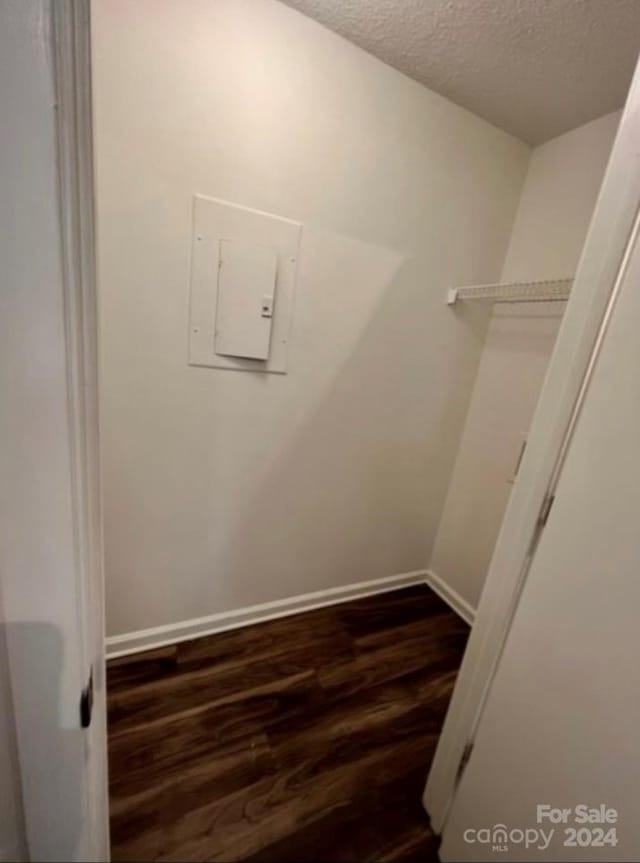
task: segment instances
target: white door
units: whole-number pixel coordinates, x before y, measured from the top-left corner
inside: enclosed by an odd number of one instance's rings
[[[78,118],[86,111],[88,91],[77,90],[76,73],[88,84],[86,69],[88,42],[88,4],[71,0],[55,0],[55,35],[50,0],[23,0],[19,3],[0,3],[0,103],[3,109],[0,215],[0,405],[0,587],[4,609],[2,625],[12,702],[16,770],[21,786],[27,852],[32,861],[108,859],[104,709],[104,664],[102,643],[95,361],[95,330],[92,323],[91,198],[80,177],[91,183],[90,145],[83,148],[77,135],[91,133],[88,124],[79,133]],[[93,667],[94,705],[91,727],[82,728],[79,700]]]
[[[560,475],[550,516],[540,539],[478,730],[470,760],[464,773],[445,828],[441,854],[443,860],[640,860],[640,664],[638,660],[640,589],[640,244],[635,240]],[[476,832],[500,824],[514,830],[546,831],[528,835],[530,848],[519,832],[506,840],[507,850],[493,851],[494,835]],[[580,805],[601,809],[588,820]]]
[[[513,489],[489,569],[473,627],[425,789],[424,804],[437,834],[443,831],[458,784],[459,771],[474,735],[526,579],[538,531],[538,524],[556,480],[559,460],[576,417],[576,411],[590,374],[592,357],[611,296],[628,254],[629,241],[640,203],[640,63],[633,79],[575,277],[573,287],[530,430],[526,451]]]

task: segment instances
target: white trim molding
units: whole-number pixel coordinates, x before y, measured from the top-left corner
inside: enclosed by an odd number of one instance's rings
[[[233,610],[226,611],[199,618],[108,637],[106,643],[107,658],[112,659],[174,644],[213,634],[291,615],[364,597],[383,593],[416,585],[428,583],[428,573],[425,569],[317,591]]]
[[[432,570],[427,570],[425,577],[425,583],[467,623],[472,627],[475,617],[475,610],[471,604],[466,600],[454,589]]]

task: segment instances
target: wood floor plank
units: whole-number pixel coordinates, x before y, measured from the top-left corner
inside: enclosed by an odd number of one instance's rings
[[[178,650],[177,645],[173,645],[111,660],[110,660],[107,667],[108,688],[111,694],[121,689],[127,688],[158,679],[176,671]]]
[[[110,768],[113,860],[180,860],[327,861],[436,859],[436,843],[420,803],[422,787],[433,755],[469,630],[427,587],[409,588],[201,639],[109,666]]]
[[[131,843],[123,843],[124,859],[137,860],[144,849],[147,859],[170,861],[240,860],[340,806],[367,799],[377,774],[389,780],[395,779],[418,764],[423,764],[425,771],[435,743],[435,735],[428,753],[422,740],[395,741],[349,761],[324,764],[325,752],[306,754],[304,759],[291,762],[252,786],[194,809],[160,828],[148,830]]]
[[[183,817],[201,807],[203,801],[214,802],[252,786],[267,776],[274,775],[278,768],[265,737],[258,735],[217,750],[215,758],[204,758],[180,770],[158,774],[152,782],[138,786],[136,791],[129,789],[119,794],[111,792],[110,809],[112,841],[120,854],[130,839],[137,840],[163,833],[166,823],[180,822]]]
[[[362,690],[377,686],[431,669],[438,673],[445,668],[457,668],[460,661],[460,641],[457,637],[435,641],[420,637],[402,638],[401,634],[397,633],[387,646],[357,654],[355,658],[348,662],[336,662],[320,668],[318,672],[318,680],[325,691],[335,694],[352,695]]]
[[[436,859],[437,841],[430,829],[428,819],[421,807],[420,801],[424,783],[424,774],[422,767],[402,777],[402,786],[386,785],[380,794],[376,788],[367,795],[364,806],[341,806],[245,859],[252,863],[308,863],[353,863],[353,861],[396,860],[431,861]],[[389,806],[389,799],[393,799],[393,806]]]
[[[247,700],[250,696],[266,694],[275,698],[280,690],[285,698],[290,688],[290,683],[314,679],[315,673],[304,656],[290,654],[270,663],[255,662],[239,668],[217,670],[214,666],[158,681],[156,685],[147,683],[109,697],[108,704],[109,722],[113,733],[117,734],[147,722],[165,721],[167,717],[216,704],[220,705]]]
[[[309,651],[312,665],[318,656],[332,656],[351,651],[351,640],[348,630],[330,609],[323,608],[213,635],[183,643],[178,646],[178,664],[181,671],[198,665],[215,663],[218,668],[237,665],[258,660],[266,661],[304,647]]]
[[[452,612],[440,597],[424,585],[416,585],[405,589],[361,598],[334,608],[338,618],[347,628],[351,635],[356,637],[406,624],[413,621],[431,618],[440,613],[450,616]]]

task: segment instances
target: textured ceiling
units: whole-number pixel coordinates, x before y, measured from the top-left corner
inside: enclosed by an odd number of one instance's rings
[[[289,4],[392,66],[516,136],[534,145],[622,106],[640,47],[640,0],[284,0]]]

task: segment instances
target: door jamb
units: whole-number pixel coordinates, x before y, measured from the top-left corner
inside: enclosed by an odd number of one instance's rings
[[[59,206],[64,299],[70,458],[73,493],[73,509],[80,652],[85,682],[92,675],[94,700],[91,723],[87,731],[87,761],[91,851],[95,860],[110,860],[107,765],[106,690],[103,553],[98,406],[98,338],[95,238],[90,4],[84,0],[55,0],[51,4],[53,43],[53,67],[56,95]]]

